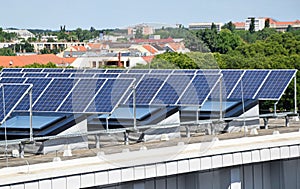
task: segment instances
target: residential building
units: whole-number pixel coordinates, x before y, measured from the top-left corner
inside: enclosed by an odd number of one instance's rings
[[[233,25],[234,25],[236,30],[245,30],[245,22],[234,22]]]
[[[155,33],[155,29],[153,27],[149,26],[146,24],[140,24],[132,27],[128,27],[128,35],[135,35],[138,30],[141,30],[142,34],[145,35],[151,35]]]
[[[7,67],[16,67],[16,66],[20,67],[35,63],[44,64],[51,62],[59,66],[67,66],[71,64],[76,59],[72,58],[61,58],[53,54],[44,54],[42,55],[37,55],[17,56],[0,56],[0,66]]]
[[[189,29],[192,30],[200,30],[211,29],[213,23],[207,22],[201,22],[203,23],[198,22],[200,23],[190,23],[189,25]],[[222,26],[225,24],[222,23],[214,23],[216,25],[217,31],[220,31]]]
[[[270,24],[270,28],[273,28],[280,32],[284,32],[288,30],[286,29],[290,26],[294,29],[300,29],[300,20],[290,21],[278,21],[274,19],[270,18],[265,18],[265,20],[269,19]]]
[[[245,22],[245,30],[249,30],[252,18],[253,20],[254,18],[254,31],[258,31],[264,29],[265,27],[265,18],[258,18],[252,17],[248,17]]]

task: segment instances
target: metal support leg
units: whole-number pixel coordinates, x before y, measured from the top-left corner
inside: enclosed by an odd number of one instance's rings
[[[285,126],[288,127],[289,127],[289,117],[287,116],[285,116]]]
[[[100,135],[96,134],[95,137],[95,145],[97,149],[100,149]]]
[[[267,129],[268,129],[268,123],[269,119],[267,118],[263,118],[264,124],[264,128]]]
[[[124,143],[125,145],[129,145],[129,133],[128,132],[124,132]]]
[[[24,143],[20,143],[19,146],[19,152],[20,156],[19,154],[20,158],[24,158],[24,152],[25,144]]]
[[[189,138],[190,138],[190,129],[187,125],[185,128],[186,130],[186,137]]]

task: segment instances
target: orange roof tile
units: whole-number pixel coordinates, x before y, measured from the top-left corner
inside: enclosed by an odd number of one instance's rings
[[[237,27],[245,27],[245,22],[236,22],[232,24],[235,25]]]
[[[152,54],[154,54],[158,52],[159,51],[156,49],[151,45],[146,44],[148,45],[143,45],[143,49],[144,48]]]
[[[72,46],[72,50],[73,49],[76,51],[85,52],[88,50],[83,46]]]
[[[0,56],[0,66],[7,67],[13,66],[13,67],[17,66],[20,67],[31,64],[36,63],[42,64],[46,64],[50,62],[57,64],[62,64],[71,63],[76,59],[61,58],[53,54],[44,54],[42,55],[37,55],[19,56]]]
[[[142,58],[148,63],[149,63],[153,60],[154,56],[143,56]]]

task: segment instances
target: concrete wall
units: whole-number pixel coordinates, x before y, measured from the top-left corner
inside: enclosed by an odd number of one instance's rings
[[[296,189],[300,188],[300,158],[294,159],[282,160],[270,162],[246,165],[203,171],[196,172],[171,176],[154,178],[150,179],[104,186],[89,188],[92,189],[161,189]]]

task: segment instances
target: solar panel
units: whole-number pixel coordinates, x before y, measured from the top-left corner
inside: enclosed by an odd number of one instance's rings
[[[164,75],[146,74],[139,83],[136,88],[136,104],[149,104],[152,99],[157,92],[163,84],[168,76],[169,75]],[[131,104],[133,103],[133,94],[129,97],[128,103]]]
[[[25,83],[34,85],[33,86],[32,89],[32,102],[34,103],[47,87],[52,80],[52,78],[28,78],[25,82]],[[24,98],[16,108],[17,111],[25,111],[29,110],[29,98]]]
[[[149,73],[150,71],[151,70],[139,69],[132,69],[127,71],[129,72],[127,73]]]
[[[244,70],[222,70],[223,77],[222,78],[222,83],[218,83],[217,85],[209,97],[210,99],[214,99],[219,100],[220,98],[220,93],[222,93],[222,99],[227,99],[227,97],[230,93],[234,87],[238,82],[241,77],[242,73],[243,75]],[[222,84],[221,88],[220,90],[220,84]]]
[[[180,69],[176,69],[176,71],[175,69],[173,73],[176,74],[185,74],[183,73],[190,74],[195,74],[196,72],[196,70],[190,70]]]
[[[156,96],[151,103],[152,105],[156,104],[157,105],[163,105],[161,104],[168,105],[172,105],[176,104],[176,103],[183,92],[188,85],[191,81],[191,79],[189,76],[185,75],[170,75],[170,76],[159,91]]]
[[[50,73],[46,76],[49,78],[54,78],[61,77],[66,78],[71,76],[71,73]]]
[[[93,98],[106,80],[104,79],[81,79],[72,91],[72,92],[63,103],[57,111],[60,112],[84,112],[85,109],[93,99]]]
[[[30,78],[35,77],[46,77],[47,75],[47,73],[25,73],[24,77],[32,77]]]
[[[23,77],[24,73],[12,72],[3,72],[2,74],[1,72],[1,77]]]
[[[132,79],[107,79],[107,80],[103,86],[100,91],[96,96],[93,102],[88,107],[85,111],[86,112],[92,112],[90,113],[97,112],[112,112],[121,101],[123,96],[124,96],[129,89],[130,91],[130,86],[132,85],[134,80]]]
[[[78,79],[64,78],[55,78],[51,83],[46,89],[43,94],[33,105],[33,110],[36,111],[48,111],[52,112],[56,111],[56,110],[62,102],[67,96],[70,92],[73,87],[78,81]]]
[[[2,124],[11,113],[18,104],[25,96],[29,91],[31,87],[30,85],[16,84],[4,84],[0,85],[0,110],[1,108],[0,115],[0,124]]]
[[[213,90],[217,83],[220,78],[220,77],[219,73],[215,75],[195,75],[191,83],[184,92],[177,104],[182,105],[197,105],[201,106],[205,101],[208,97],[211,91]]]
[[[6,78],[1,78],[0,83],[22,83],[27,79],[25,78],[20,78],[22,77],[16,78],[8,77]]]
[[[120,75],[119,74],[111,73],[112,74],[103,73],[101,74],[95,74],[95,78],[116,78]]]
[[[90,73],[72,73],[70,77],[79,78],[93,78],[95,75],[96,74]]]
[[[236,87],[232,93],[229,97],[229,99],[241,99],[243,95],[243,97],[245,99],[253,99],[253,97],[256,93],[260,86],[263,82],[267,76],[269,72],[269,70],[247,70]],[[243,94],[242,93],[242,87],[243,89]]]
[[[86,69],[84,73],[103,73],[107,70],[102,69]]]
[[[126,73],[127,71],[128,70],[122,69],[107,69],[105,73]]]
[[[154,69],[150,70],[150,73],[152,74],[155,73],[153,74],[158,73],[165,74],[169,74],[173,72],[173,70],[165,69]]]
[[[3,72],[21,72],[23,68],[4,68],[0,71]]]
[[[217,69],[203,69],[201,70],[197,70],[197,72],[195,73],[200,74],[217,74],[221,72],[221,70]]]
[[[296,74],[296,70],[272,70],[270,74],[262,86],[257,94],[254,98],[256,99],[269,100],[276,100],[280,99],[283,93],[292,79],[295,75]]]
[[[49,73],[61,73],[65,70],[62,68],[45,68],[45,70],[44,68],[42,72]]]
[[[24,73],[34,72],[38,72],[38,73],[42,72],[43,69],[41,68],[25,68],[21,71]]]
[[[63,73],[82,73],[86,70],[83,69],[64,69]]]

